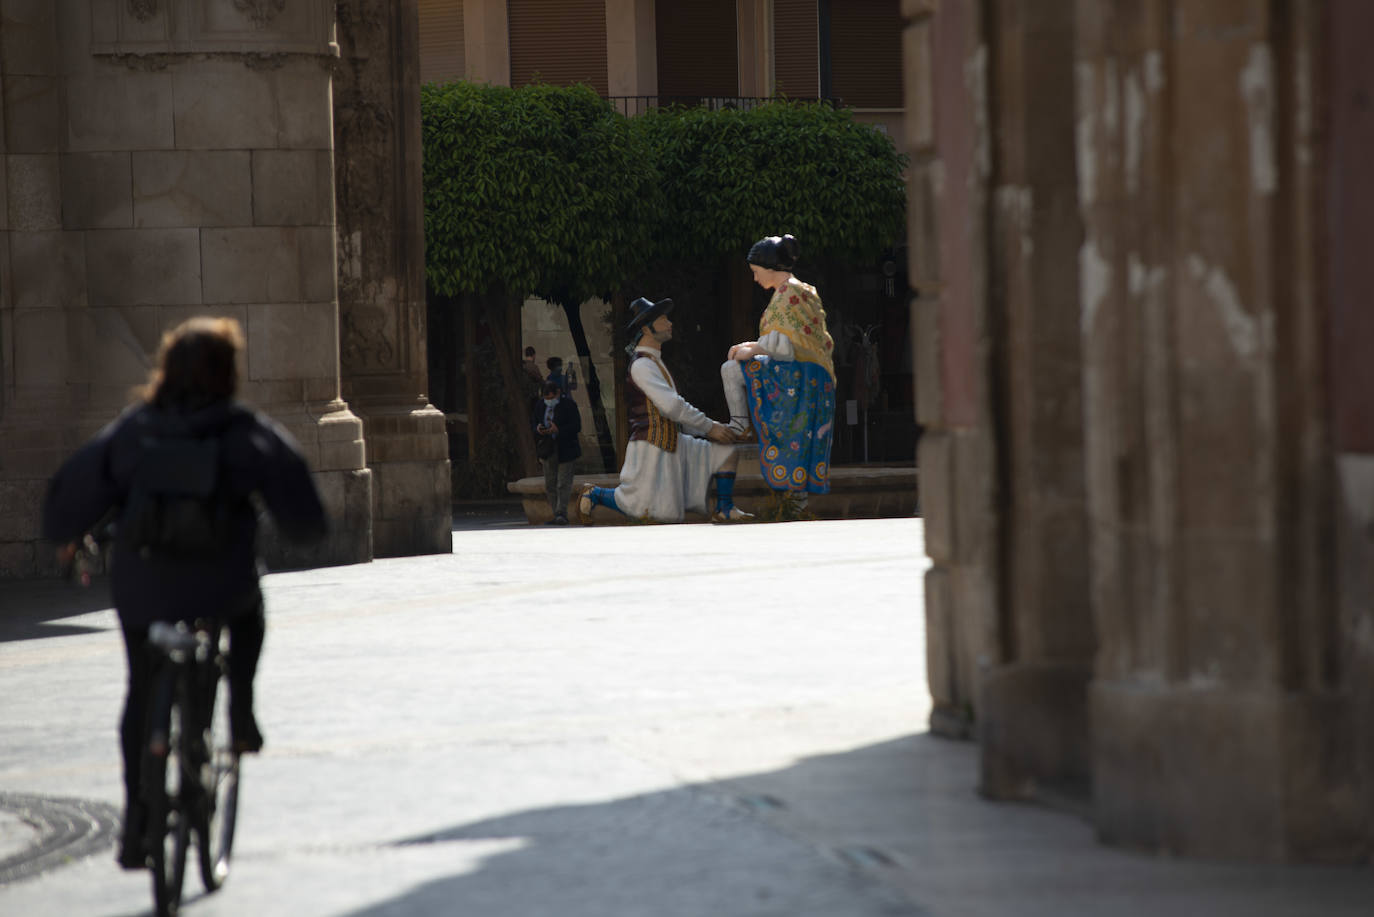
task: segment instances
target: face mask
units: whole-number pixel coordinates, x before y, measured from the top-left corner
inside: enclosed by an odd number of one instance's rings
[[[546,398],[542,400],[546,407],[553,407],[557,404],[558,400],[557,398],[550,399]]]

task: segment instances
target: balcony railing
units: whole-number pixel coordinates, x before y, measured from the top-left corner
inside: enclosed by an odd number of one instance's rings
[[[630,117],[642,114],[651,109],[672,107],[691,108],[703,107],[712,110],[733,109],[747,111],[771,102],[785,101],[808,102],[825,101],[837,106],[843,103],[838,99],[821,100],[816,98],[796,99],[784,99],[780,97],[698,96],[674,95],[651,95],[647,96],[608,96],[607,99],[620,114]]]

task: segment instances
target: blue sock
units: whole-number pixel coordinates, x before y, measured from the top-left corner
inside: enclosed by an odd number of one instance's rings
[[[615,504],[614,493],[614,489],[595,486],[593,486],[588,494],[593,504],[608,507],[619,512],[624,512]]]
[[[733,498],[733,489],[736,478],[736,472],[720,472],[715,475],[714,479],[716,484],[717,496],[716,510],[726,515],[734,507]]]

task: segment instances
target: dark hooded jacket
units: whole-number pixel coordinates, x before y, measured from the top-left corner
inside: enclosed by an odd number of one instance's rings
[[[112,598],[125,626],[145,626],[154,620],[187,620],[199,617],[229,618],[254,609],[260,596],[256,538],[258,521],[252,495],[257,494],[283,536],[296,541],[318,540],[326,530],[325,514],[302,454],[289,434],[265,416],[233,401],[223,400],[191,413],[171,415],[148,403],[130,408],[66,461],[51,480],[44,505],[43,536],[59,544],[75,540],[113,511],[116,518],[129,497],[131,483],[147,442],[177,432],[199,437],[219,436],[220,482],[230,507],[228,548],[218,557],[189,561],[142,555],[116,536],[111,575]]]

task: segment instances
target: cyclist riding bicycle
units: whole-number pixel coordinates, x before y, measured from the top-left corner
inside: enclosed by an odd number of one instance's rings
[[[257,494],[284,537],[301,542],[320,539],[326,531],[325,513],[301,451],[291,436],[269,418],[235,401],[243,330],[233,318],[192,318],[163,336],[156,366],[136,403],[69,458],[50,482],[44,508],[44,536],[62,545],[58,557],[71,557],[76,540],[111,513],[116,519],[110,587],[122,628],[128,664],[128,687],[121,725],[126,807],[119,863],[128,870],[145,866],[143,819],[139,801],[141,742],[152,674],[152,659],[146,647],[149,626],[156,621],[221,620],[230,634],[230,714],[235,750],[256,753],[264,743],[253,713],[253,682],[265,630],[256,541],[257,513],[252,496]],[[166,481],[198,479],[203,488],[186,499],[166,497]]]

